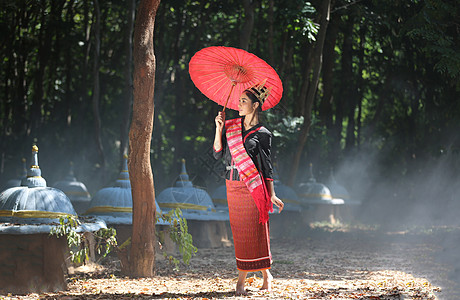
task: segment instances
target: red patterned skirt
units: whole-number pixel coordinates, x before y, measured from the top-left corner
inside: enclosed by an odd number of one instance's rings
[[[270,268],[272,260],[270,249],[269,232],[269,227],[268,222],[264,224],[259,223],[259,211],[248,189],[243,181],[236,181],[226,180],[227,194],[227,198],[229,210],[230,223],[232,231],[236,259],[237,265],[237,269],[243,271],[258,271]]]

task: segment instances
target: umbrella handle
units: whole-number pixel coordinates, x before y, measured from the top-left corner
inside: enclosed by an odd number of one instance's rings
[[[233,90],[236,85],[236,83],[234,82],[232,82],[231,90],[230,91],[224,106],[222,112],[224,113],[230,97]]]

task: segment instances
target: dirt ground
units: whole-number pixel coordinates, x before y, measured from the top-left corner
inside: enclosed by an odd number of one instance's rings
[[[458,236],[460,230],[436,232],[386,232],[379,230],[358,229],[344,230],[326,230],[322,228],[309,230],[300,236],[296,237],[272,238],[271,245],[273,258],[272,273],[274,277],[273,286],[271,293],[258,291],[262,283],[261,273],[250,273],[246,283],[249,294],[245,297],[236,297],[233,290],[236,282],[236,270],[232,247],[211,249],[199,249],[197,255],[193,257],[189,266],[182,265],[180,271],[174,271],[167,261],[158,259],[156,263],[157,275],[153,278],[128,278],[119,273],[119,261],[114,257],[107,259],[102,265],[82,266],[68,276],[68,289],[62,292],[24,295],[0,295],[0,299],[175,299],[379,299],[460,299],[460,291],[455,281],[456,267],[449,259],[441,258],[440,254],[446,254],[445,238],[451,235]]]

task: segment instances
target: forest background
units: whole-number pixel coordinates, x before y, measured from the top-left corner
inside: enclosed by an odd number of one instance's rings
[[[460,6],[456,0],[373,0],[277,1],[273,0],[205,1],[178,0],[161,2],[156,18],[154,43],[156,59],[155,106],[154,128],[151,147],[151,159],[157,193],[173,185],[180,171],[181,158],[186,158],[188,172],[194,184],[210,191],[222,183],[222,165],[212,158],[212,140],[214,136],[214,118],[220,107],[205,97],[193,84],[188,73],[188,63],[195,52],[205,47],[219,45],[246,49],[267,61],[279,74],[284,86],[283,98],[277,107],[264,113],[264,123],[274,134],[272,155],[281,181],[294,187],[308,180],[310,162],[317,181],[326,182],[333,171],[336,180],[347,188],[354,199],[363,201],[363,220],[392,223],[403,220],[435,224],[458,223],[460,168],[460,41]],[[122,155],[128,151],[128,135],[132,106],[132,36],[137,0],[100,1],[96,0],[15,0],[0,2],[1,58],[0,109],[0,185],[20,175],[22,168],[21,158],[30,159],[31,144],[38,144],[40,168],[49,186],[66,175],[72,160],[77,179],[86,184],[92,194],[113,182],[120,170]]]

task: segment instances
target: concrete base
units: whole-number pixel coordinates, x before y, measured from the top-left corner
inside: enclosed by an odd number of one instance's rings
[[[333,225],[340,223],[342,219],[341,214],[340,207],[344,205],[317,204],[309,205],[307,210],[302,210],[303,222],[307,225],[318,222],[325,222],[329,223]]]
[[[300,212],[290,211],[283,211],[280,213],[276,213],[270,214],[269,224],[270,232],[270,237],[272,238],[295,237],[304,234],[305,230],[303,226],[303,217]]]
[[[189,220],[187,221],[189,232],[193,238],[193,244],[198,248],[213,248],[228,247],[233,245],[229,238],[225,221],[209,221]]]
[[[65,260],[68,249],[65,237],[58,238],[47,234],[19,235],[2,234],[0,237],[0,294],[34,293],[51,292],[65,290],[67,286],[64,277],[67,272]]]

